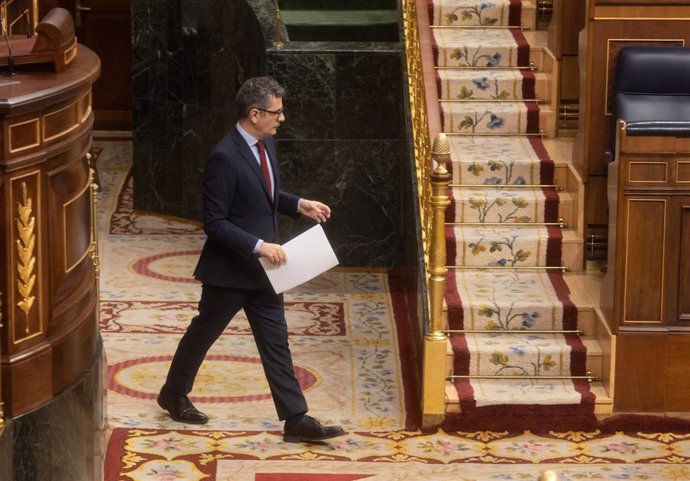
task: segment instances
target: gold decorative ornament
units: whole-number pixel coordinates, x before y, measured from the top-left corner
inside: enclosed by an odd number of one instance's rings
[[[36,247],[35,224],[35,218],[33,215],[33,208],[32,199],[28,197],[26,182],[21,182],[22,194],[22,201],[17,203],[17,215],[15,221],[19,237],[16,241],[16,248],[18,257],[17,268],[18,277],[17,282],[17,289],[21,298],[17,305],[25,314],[26,333],[30,333],[29,324],[29,314],[35,301],[35,295],[33,295],[36,279],[35,269],[36,265],[35,251]]]
[[[538,481],[559,481],[559,477],[558,476],[554,471],[549,470],[541,473],[538,479]]]
[[[91,231],[91,242],[89,250],[94,267],[95,275],[96,298],[97,306],[100,305],[100,261],[98,247],[97,201],[97,192],[99,191],[98,176],[96,166],[96,160],[91,153],[87,153],[86,158],[89,168],[91,212],[90,233]],[[96,315],[100,318],[100,312],[97,308]]]

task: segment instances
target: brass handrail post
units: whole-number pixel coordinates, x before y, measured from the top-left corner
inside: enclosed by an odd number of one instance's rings
[[[96,290],[96,312],[97,322],[100,322],[100,264],[99,249],[97,216],[97,208],[98,202],[97,193],[99,189],[96,166],[96,161],[91,153],[86,153],[86,159],[89,167],[90,189],[91,213],[91,244],[89,249],[92,262],[94,266]]]
[[[448,193],[451,177],[446,167],[446,162],[450,161],[450,147],[446,134],[440,133],[435,138],[432,147],[431,156],[436,165],[431,175],[432,195],[430,201],[432,211],[433,223],[431,234],[431,246],[429,267],[430,315],[431,327],[428,337],[435,339],[445,338],[443,320],[443,302],[445,290],[447,269],[445,227],[445,210],[450,204]]]
[[[445,236],[445,212],[450,202],[448,192],[451,176],[446,167],[446,162],[450,161],[450,147],[447,137],[441,133],[434,140],[431,152],[431,156],[436,165],[430,176],[432,193],[429,200],[432,218],[431,223],[429,264],[427,268],[430,310],[430,328],[424,339],[424,352],[423,409],[423,425],[428,426],[438,425],[445,415],[446,351],[447,336],[444,332],[443,302],[445,293],[447,268]]]

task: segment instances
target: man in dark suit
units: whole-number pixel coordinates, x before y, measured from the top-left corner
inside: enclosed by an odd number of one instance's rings
[[[290,442],[322,440],[345,434],[340,426],[325,426],[306,414],[309,409],[295,375],[289,345],[282,295],[276,295],[258,259],[262,257],[278,267],[287,261],[284,250],[277,242],[277,212],[293,216],[305,215],[316,222],[324,222],[331,216],[329,207],[319,202],[300,198],[280,190],[280,180],[273,136],[285,118],[282,101],[285,90],[269,76],[248,79],[237,93],[237,108],[240,119],[225,138],[215,146],[206,167],[203,188],[203,221],[207,239],[193,276],[202,282],[199,313],[192,321],[177,348],[165,383],[158,397],[158,403],[176,421],[203,425],[209,418],[193,406],[187,396],[191,392],[195,377],[208,350],[240,309],[245,310],[259,352],[279,419],[284,421],[284,440]]]

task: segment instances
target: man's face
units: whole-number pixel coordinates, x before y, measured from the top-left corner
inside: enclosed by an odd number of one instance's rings
[[[284,113],[282,112],[283,106],[282,98],[272,97],[267,109],[253,108],[250,112],[250,120],[255,131],[256,137],[261,138],[268,136],[272,136],[276,134],[277,130],[285,119]]]

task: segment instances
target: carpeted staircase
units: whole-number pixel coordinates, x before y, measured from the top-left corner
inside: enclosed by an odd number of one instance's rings
[[[554,116],[542,101],[547,96],[546,75],[534,68],[534,54],[523,29],[533,29],[537,20],[533,2],[513,0],[432,0],[429,5],[443,131],[450,136],[452,155],[451,205],[448,209],[446,233],[449,270],[446,297],[448,324],[451,333],[453,388],[450,397],[459,399],[459,409],[446,417],[446,429],[520,427],[531,428],[556,415],[560,425],[584,426],[594,420],[595,397],[586,378],[587,373],[585,345],[578,332],[578,309],[572,302],[560,269],[562,262],[564,236],[574,235],[562,229],[574,212],[571,198],[554,184],[554,164],[541,141],[545,121]]]

